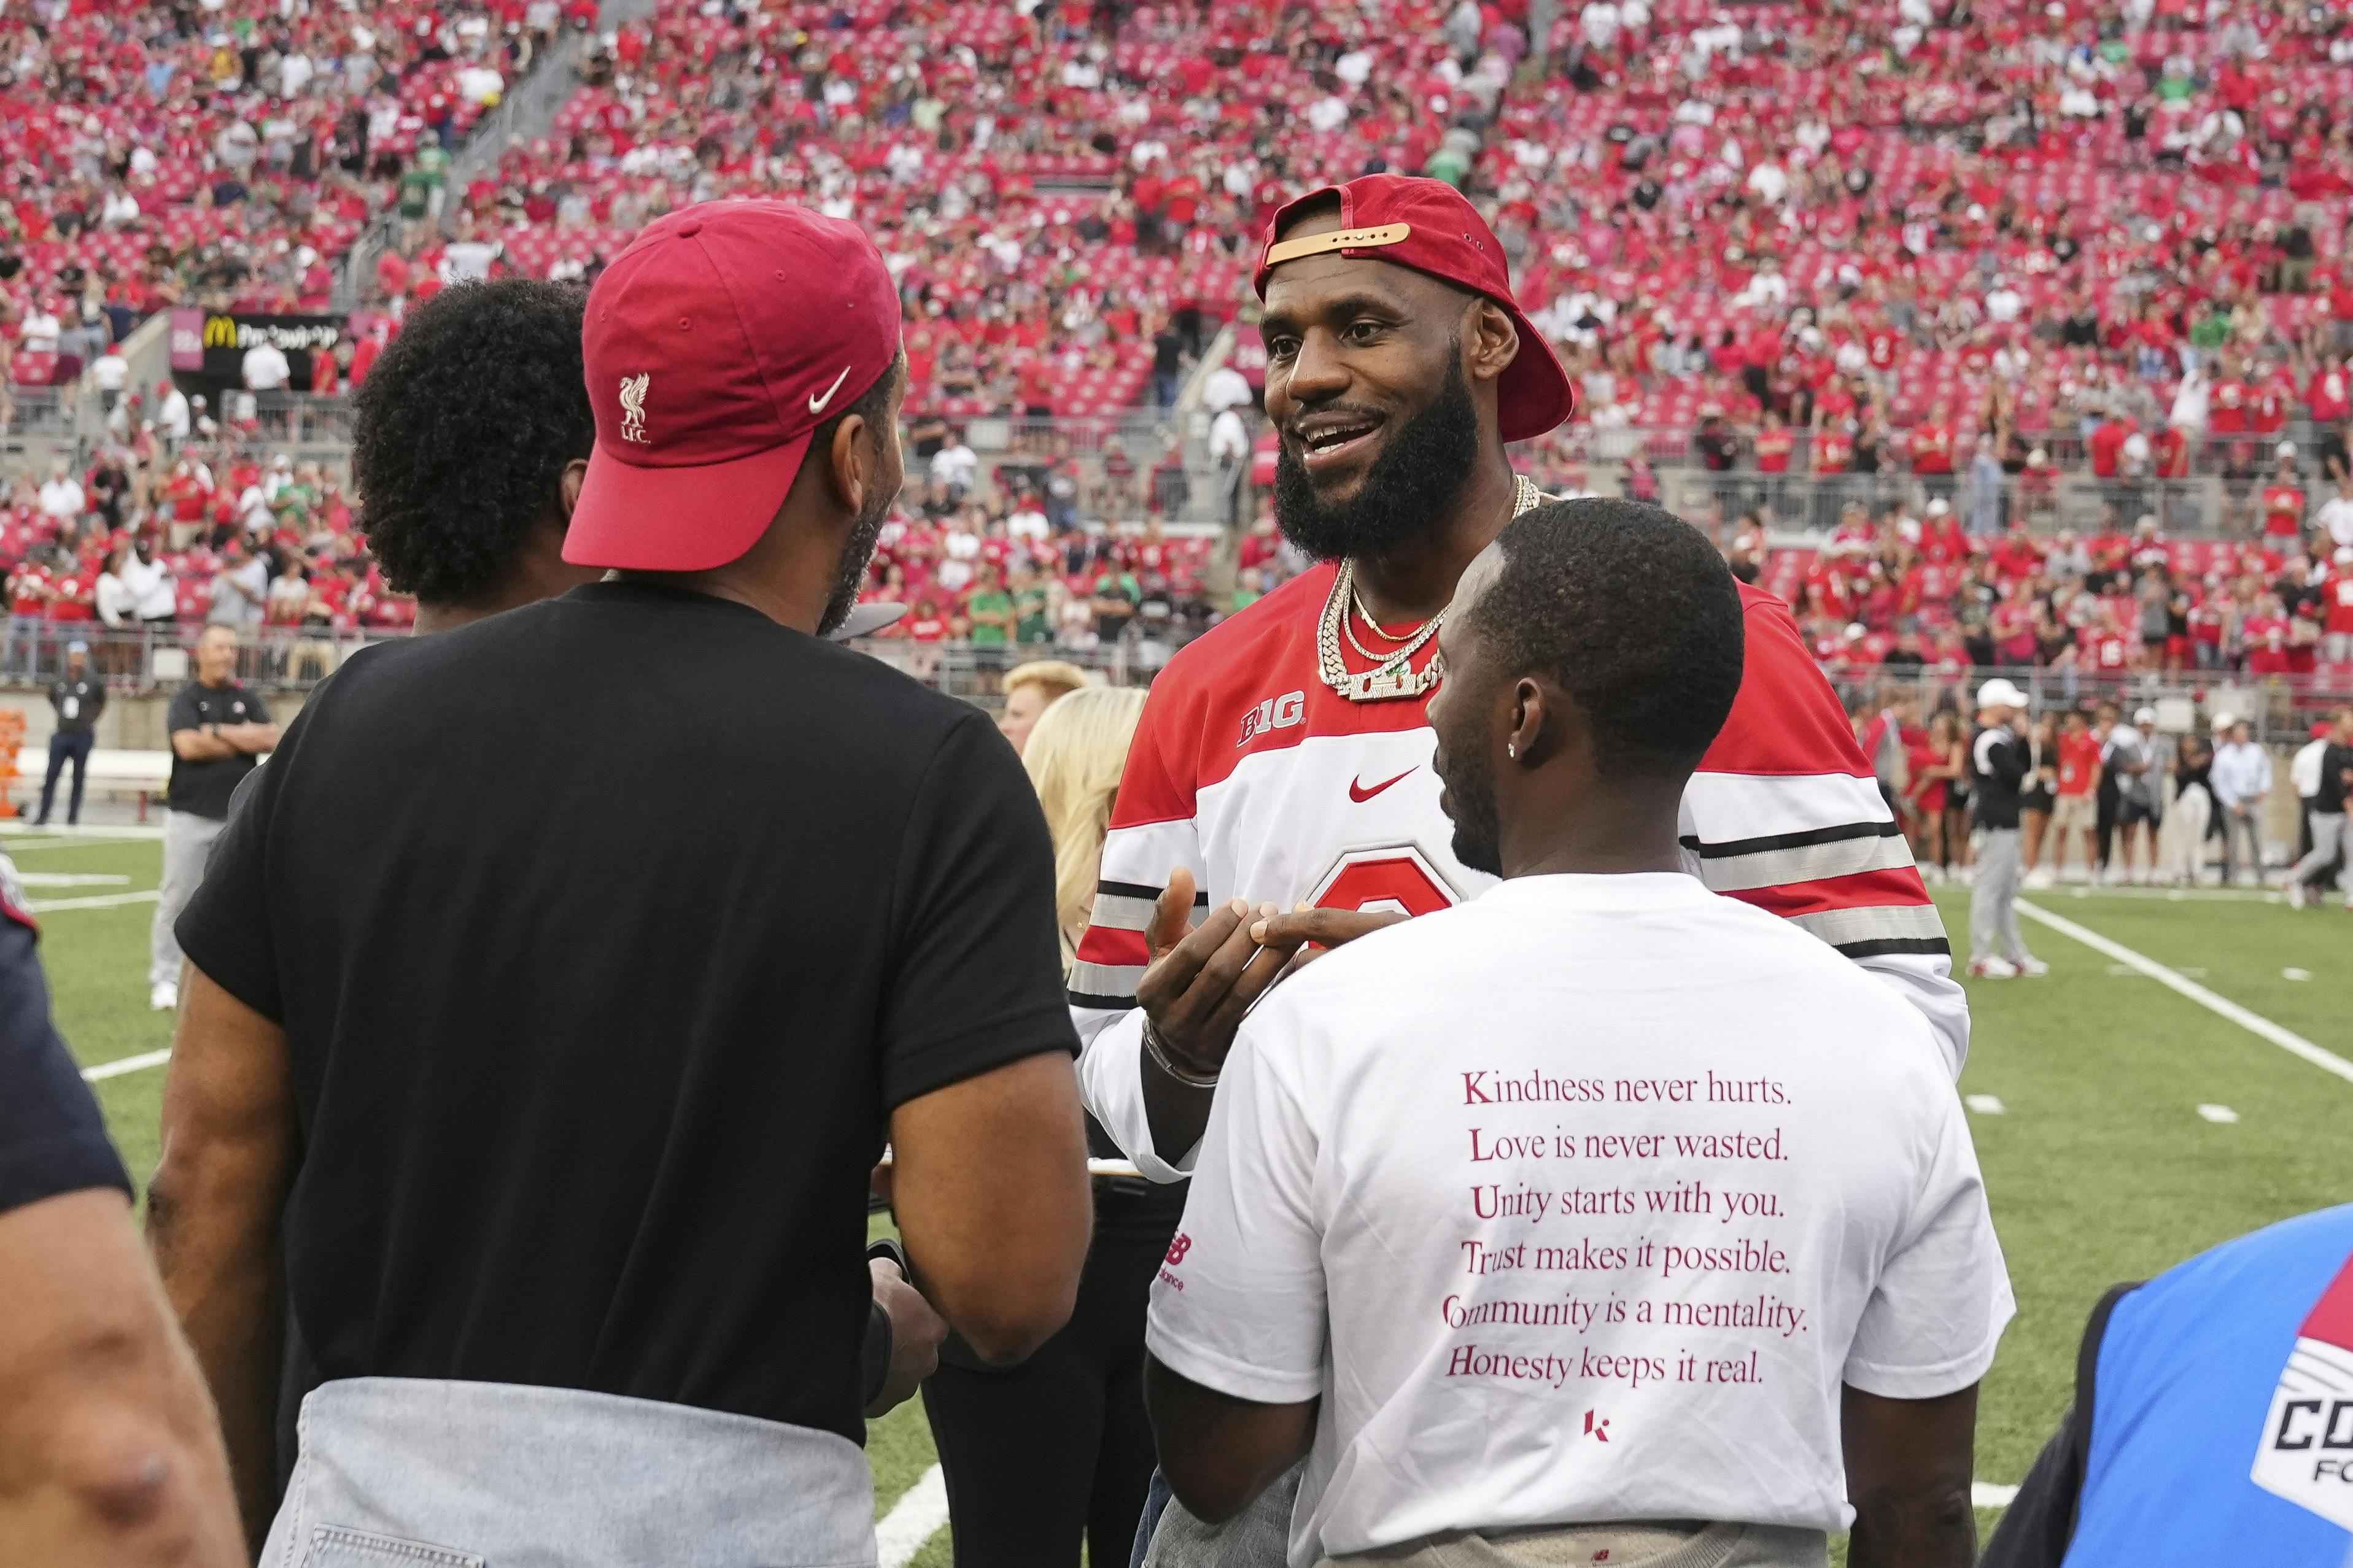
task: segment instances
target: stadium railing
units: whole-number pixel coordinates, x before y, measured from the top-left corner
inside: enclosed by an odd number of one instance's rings
[[[180,623],[132,630],[110,630],[99,623],[54,621],[12,616],[0,623],[0,686],[42,689],[64,674],[70,643],[87,644],[90,670],[117,690],[134,692],[174,687],[194,675],[193,647],[204,624]],[[297,626],[264,626],[242,631],[237,679],[256,689],[304,690],[319,683],[353,653],[370,643],[407,635],[405,631]]]
[[[2234,669],[2109,672],[2064,667],[1984,667],[1899,668],[1862,665],[1825,671],[1849,708],[1878,707],[1898,693],[1916,699],[1924,715],[1946,707],[1969,720],[1975,689],[1989,679],[2006,678],[2025,691],[2035,714],[2113,701],[2128,716],[2144,706],[2158,710],[2159,731],[2180,734],[2221,713],[2247,721],[2257,740],[2268,744],[2302,745],[2313,721],[2353,702],[2353,672],[2340,668],[2308,675],[2253,676]]]
[[[2244,536],[2260,525],[2252,480],[2234,496],[2231,486],[2214,478],[2126,480],[2063,473],[2047,481],[2006,478],[1981,519],[1979,486],[1965,475],[1923,476],[1903,471],[1840,475],[1766,474],[1750,471],[1662,470],[1661,503],[1680,515],[1731,521],[1753,510],[1777,532],[1827,533],[1836,529],[1848,504],[1861,505],[1874,520],[1892,503],[1915,509],[1932,499],[1944,499],[1967,525],[1982,521],[1978,531],[1994,535],[2021,517],[2039,534],[2070,529],[2091,535],[2110,527],[2129,530],[2144,516],[2153,516],[2170,536],[2200,540]]]

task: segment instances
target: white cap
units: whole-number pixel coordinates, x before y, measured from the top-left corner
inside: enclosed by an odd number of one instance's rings
[[[1943,497],[1934,497],[1927,501],[1926,510],[1927,514],[1933,516],[1940,516],[1947,514],[1950,510],[1948,502]]]
[[[2335,563],[2338,565],[2353,565],[2353,546],[2340,546],[2335,551],[2333,558]]]
[[[2210,724],[2212,731],[2220,732],[2229,730],[2237,722],[2235,716],[2226,711],[2218,711],[2211,716]]]
[[[2292,458],[2298,452],[2295,441],[2284,440],[2278,444],[2275,452],[2277,456]]]
[[[1991,708],[2026,709],[2030,702],[2025,693],[2006,679],[1995,678],[1985,682],[1978,689],[1976,705],[1980,710]]]
[[[2134,724],[2145,728],[2152,728],[2157,724],[2158,716],[2154,707],[2145,706],[2137,710],[2134,717]]]
[[[871,602],[854,605],[842,626],[831,634],[828,640],[844,641],[871,635],[894,623],[908,612],[905,605],[885,602]]]

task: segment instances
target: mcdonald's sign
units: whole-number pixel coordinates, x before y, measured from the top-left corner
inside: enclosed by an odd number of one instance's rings
[[[197,374],[227,384],[242,384],[244,356],[248,351],[263,342],[274,343],[288,358],[292,386],[308,387],[311,354],[331,352],[351,331],[345,317],[326,315],[222,312],[184,309],[174,311],[170,340],[172,370]]]

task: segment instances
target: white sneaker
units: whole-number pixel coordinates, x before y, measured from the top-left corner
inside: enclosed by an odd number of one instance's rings
[[[2306,889],[2300,880],[2291,877],[2284,885],[2286,905],[2293,910],[2303,910],[2306,903]]]
[[[1970,977],[1980,979],[2003,979],[2019,977],[2021,972],[2018,966],[2000,956],[1973,962],[1968,970]]]
[[[178,994],[176,984],[165,981],[152,987],[150,998],[151,1009],[159,1012],[176,1012]]]
[[[2049,867],[2041,867],[2027,875],[2022,885],[2030,890],[2042,890],[2051,889],[2055,886],[2055,877]]]
[[[2023,977],[2034,978],[2048,975],[2049,964],[2030,955],[2015,962],[2016,973]]]

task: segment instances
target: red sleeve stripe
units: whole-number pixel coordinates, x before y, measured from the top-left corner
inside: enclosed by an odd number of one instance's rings
[[[1079,961],[1098,964],[1142,967],[1150,961],[1147,942],[1144,931],[1092,924],[1082,935],[1077,949]]]
[[[1901,869],[1881,869],[1839,878],[1755,889],[1743,893],[1742,900],[1778,915],[1792,918],[1830,911],[1858,910],[1890,906],[1926,909],[1932,916],[1935,910],[1915,870],[1907,868]]]
[[[1699,857],[1701,876],[1710,889],[1717,893],[1733,893],[1835,879],[1880,870],[1909,870],[1915,865],[1909,847],[1892,821],[1777,838],[1751,839],[1736,845],[1705,845],[1689,838],[1683,844]]]

